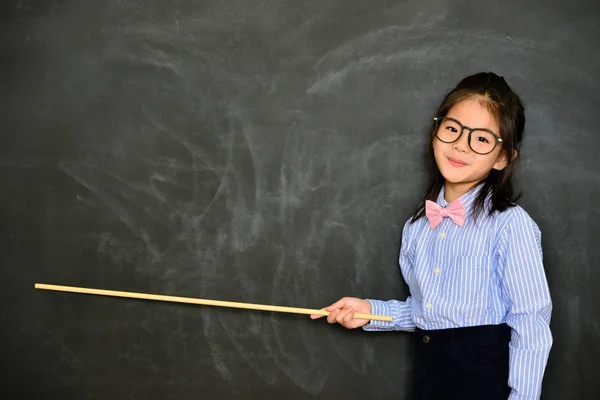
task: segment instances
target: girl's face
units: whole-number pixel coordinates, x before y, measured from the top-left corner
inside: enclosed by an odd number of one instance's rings
[[[433,148],[436,162],[439,169],[446,181],[446,189],[461,195],[467,192],[485,178],[492,169],[502,170],[507,166],[507,160],[500,143],[494,149],[491,153],[483,155],[473,152],[468,143],[468,133],[466,129],[457,142],[445,143],[434,137]],[[446,116],[456,119],[463,125],[472,128],[486,128],[499,135],[499,124],[495,117],[482,105],[478,99],[472,98],[461,101],[451,108]]]

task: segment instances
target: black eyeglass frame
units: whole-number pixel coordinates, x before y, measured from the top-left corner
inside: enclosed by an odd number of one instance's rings
[[[470,149],[477,154],[484,155],[489,154],[494,151],[498,144],[503,142],[503,139],[492,131],[488,129],[484,128],[472,128],[464,125],[459,121],[453,118],[449,117],[434,117],[433,119],[437,124],[435,131],[435,135],[437,139],[444,143],[453,143],[457,141],[461,138],[464,131],[466,130],[469,132],[467,138],[468,144]],[[494,146],[490,151],[485,153],[481,153],[473,149],[471,145],[471,133],[476,130],[480,130],[485,131],[491,134],[495,137],[495,141]],[[461,131],[455,140],[449,142],[443,140],[438,136],[438,132],[440,124],[443,119],[447,119],[457,123],[461,127]]]

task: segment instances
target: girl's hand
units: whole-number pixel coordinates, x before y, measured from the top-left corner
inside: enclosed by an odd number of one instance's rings
[[[354,319],[355,314],[371,314],[371,304],[366,300],[350,297],[344,297],[331,305],[323,309],[331,313],[327,316],[327,321],[332,324],[334,323],[338,323],[349,329],[353,329],[361,327],[370,321],[366,319]],[[317,319],[323,317],[322,315],[317,315],[313,314],[310,319]]]

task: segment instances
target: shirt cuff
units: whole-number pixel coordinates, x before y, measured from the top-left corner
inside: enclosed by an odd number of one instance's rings
[[[514,390],[510,393],[508,400],[538,400],[540,399],[539,395],[538,397],[519,396],[521,395],[516,394]]]
[[[384,315],[391,316],[391,310],[389,305],[387,302],[379,300],[366,299],[371,305],[371,315]],[[394,326],[393,322],[374,320],[370,320],[370,322],[363,326],[363,330],[369,331],[392,330]]]

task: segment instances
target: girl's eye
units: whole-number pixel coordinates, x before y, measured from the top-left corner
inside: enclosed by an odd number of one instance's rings
[[[459,130],[452,126],[447,126],[447,128],[446,129],[454,133],[457,133],[458,131]]]
[[[488,139],[487,138],[482,136],[479,136],[475,139],[478,141],[484,143],[490,143]]]

